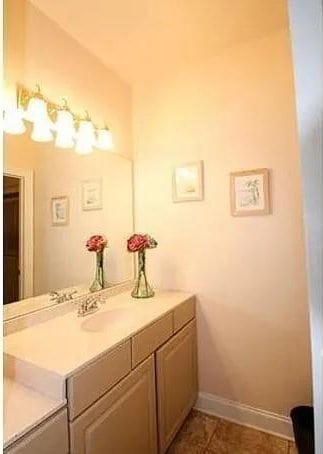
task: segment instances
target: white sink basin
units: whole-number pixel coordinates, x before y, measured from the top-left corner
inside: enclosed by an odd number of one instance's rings
[[[133,320],[133,311],[128,309],[120,308],[119,309],[111,310],[110,311],[98,312],[90,316],[81,323],[81,328],[86,331],[93,332],[100,332],[108,329],[109,325],[122,324],[128,323],[131,320]]]

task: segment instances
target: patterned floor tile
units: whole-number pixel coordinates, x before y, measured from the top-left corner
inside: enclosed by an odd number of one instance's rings
[[[210,440],[215,429],[217,422],[220,421],[219,419],[205,414],[196,410],[192,410],[181,429],[175,440],[175,443],[183,443],[188,444],[194,446],[206,447]]]
[[[204,454],[205,450],[204,447],[199,446],[197,445],[193,445],[184,441],[178,441],[176,440],[167,451],[167,454]]]
[[[284,439],[250,428],[243,426],[193,410],[189,415],[166,454],[297,454],[295,444]]]
[[[288,441],[253,429],[222,420],[217,425],[214,433],[206,451],[209,454],[213,453],[220,454],[288,454]]]

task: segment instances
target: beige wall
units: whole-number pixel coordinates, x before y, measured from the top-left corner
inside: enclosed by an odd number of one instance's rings
[[[34,295],[78,284],[89,285],[94,275],[96,257],[85,250],[85,241],[90,235],[98,233],[105,234],[110,242],[107,254],[107,278],[110,283],[133,278],[133,259],[126,249],[126,240],[133,228],[132,163],[130,159],[132,154],[132,128],[131,88],[116,75],[105,67],[59,27],[24,0],[8,0],[5,5],[5,46],[6,50],[5,67],[5,89],[7,95],[14,95],[16,81],[32,87],[39,82],[45,94],[54,101],[59,102],[64,95],[73,109],[82,113],[82,109],[88,109],[94,122],[101,125],[105,119],[113,134],[115,153],[95,152],[88,156],[80,156],[70,150],[60,150],[51,143],[45,144],[33,142],[30,138],[30,131],[21,136],[4,135],[4,167],[32,169],[34,174]],[[82,211],[81,200],[81,181],[93,178],[103,178],[103,210],[93,211]],[[69,196],[70,208],[70,221],[67,227],[52,227],[51,222],[51,197]]]
[[[162,81],[136,88],[134,98],[135,176],[136,200],[136,229],[150,232],[159,242],[158,248],[148,254],[149,277],[156,286],[194,291],[198,296],[200,390],[256,407],[287,415],[293,405],[311,401],[310,367],[299,160],[296,138],[294,97],[289,39],[286,29],[230,49],[213,58],[203,59]],[[271,171],[273,214],[269,216],[235,218],[230,215],[229,176],[230,171],[253,169],[267,166]],[[172,203],[172,170],[175,165],[202,159],[205,163],[205,198],[204,202]]]

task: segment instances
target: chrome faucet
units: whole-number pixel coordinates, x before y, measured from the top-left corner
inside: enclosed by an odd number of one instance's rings
[[[49,297],[50,295],[50,301],[55,301],[57,304],[72,300],[74,295],[78,292],[75,289],[74,291],[68,292],[64,293],[66,292],[59,293],[58,291],[54,291],[50,292]]]
[[[94,312],[99,309],[98,300],[93,296],[88,296],[79,303],[78,308],[78,316],[85,316],[90,314]]]

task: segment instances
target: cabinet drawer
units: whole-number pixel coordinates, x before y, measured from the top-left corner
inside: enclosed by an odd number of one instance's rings
[[[71,454],[152,454],[157,454],[157,436],[156,413],[155,380],[154,358],[151,356],[75,420],[70,425],[70,432]]]
[[[132,369],[151,354],[161,345],[165,342],[172,336],[173,332],[173,318],[172,314],[168,314],[162,318],[144,329],[132,338]]]
[[[85,368],[67,380],[67,394],[69,409],[69,419],[72,420],[88,407],[131,371],[131,352],[130,341],[127,341]]]
[[[6,454],[66,454],[69,452],[68,441],[68,431],[67,410],[65,409],[47,421],[36,428],[31,434],[26,436],[12,447],[10,447],[3,452]],[[28,411],[28,409],[24,409],[24,411]]]
[[[195,297],[192,297],[174,309],[174,334],[178,331],[186,324],[195,317]]]

